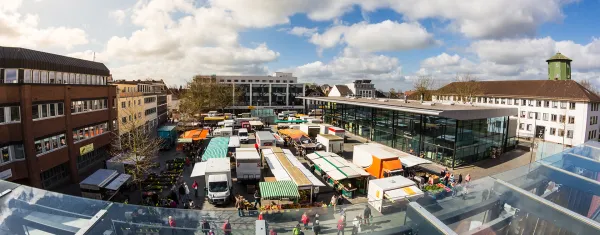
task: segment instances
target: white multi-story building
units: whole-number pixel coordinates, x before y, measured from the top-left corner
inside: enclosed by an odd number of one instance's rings
[[[221,83],[233,84],[244,93],[240,95],[239,100],[234,100],[234,105],[226,109],[236,113],[248,112],[252,109],[274,109],[275,111],[290,110],[296,110],[300,112],[304,112],[304,100],[300,99],[296,99],[296,97],[304,97],[306,89],[305,84],[299,83],[292,73],[277,72],[272,75],[266,76],[211,76],[216,82]]]
[[[481,106],[518,107],[519,111],[517,116],[512,116],[508,131],[520,138],[536,138],[555,143],[570,146],[580,145],[589,140],[597,140],[599,136],[599,126],[598,122],[600,97],[570,78],[570,70],[565,73],[560,71],[556,72],[549,68],[550,80],[521,80],[499,81],[455,82],[449,84],[439,89],[433,97],[433,102],[452,103],[459,105],[469,104]],[[569,59],[561,55],[561,60],[548,59],[549,67],[556,68],[555,63],[569,63]],[[472,98],[459,98],[464,95],[464,90],[478,90]],[[456,94],[462,91],[463,95]]]
[[[371,82],[371,80],[356,80],[351,83],[344,85],[334,85],[328,95],[330,97],[344,97],[349,95],[353,95],[358,97],[362,97],[366,98],[371,97],[376,97],[376,90],[374,86]]]

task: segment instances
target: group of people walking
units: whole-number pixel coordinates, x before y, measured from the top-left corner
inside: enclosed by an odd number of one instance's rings
[[[201,231],[202,231],[204,235],[215,235],[215,232],[208,221],[205,219],[203,219],[201,225]],[[178,228],[175,220],[172,216],[168,216],[168,223],[173,235],[177,235],[178,234],[178,230],[186,230],[183,228]],[[221,229],[225,235],[231,235],[232,228],[230,222],[229,224],[229,220],[225,220],[225,221],[221,227]]]

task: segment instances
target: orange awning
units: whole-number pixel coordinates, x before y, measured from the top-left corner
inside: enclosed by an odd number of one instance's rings
[[[304,133],[305,132],[299,130],[293,129],[282,129],[278,132],[282,135],[284,135],[289,137],[293,139],[299,139],[303,136],[309,137]]]
[[[389,171],[393,171],[402,169],[402,167],[401,162],[397,159],[392,159],[388,160],[384,160],[382,165],[385,170]]]
[[[182,138],[186,138],[191,139],[194,141],[196,141],[206,139],[206,137],[208,134],[208,130],[203,130],[198,129],[194,130],[187,131],[180,137]]]

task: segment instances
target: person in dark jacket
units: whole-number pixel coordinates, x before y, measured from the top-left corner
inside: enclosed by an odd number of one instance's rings
[[[462,184],[463,178],[462,174],[459,174],[458,179],[458,184]]]
[[[207,219],[203,219],[202,222],[202,226],[201,224],[202,232],[205,234],[203,235],[208,235],[208,234],[210,230],[210,224],[205,220]]]
[[[363,224],[370,225],[370,222],[372,215],[370,207],[367,205],[365,205],[365,208],[363,212]]]
[[[321,226],[320,228],[319,220],[315,220],[315,222],[313,224],[313,228],[312,228],[315,235],[319,235],[321,231]]]

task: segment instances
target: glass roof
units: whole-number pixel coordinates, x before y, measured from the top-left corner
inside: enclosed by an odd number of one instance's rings
[[[400,234],[418,230],[427,234],[484,234],[493,233],[549,234],[564,230],[574,234],[600,234],[600,183],[598,179],[600,170],[600,143],[590,142],[544,158],[533,163],[492,176],[474,180],[466,187],[457,187],[455,196],[430,195],[417,199],[411,199],[409,204],[401,203],[382,214],[375,211],[373,220],[375,224],[370,232],[374,234]],[[256,214],[246,217],[237,217],[237,211],[223,209],[214,211],[173,209],[122,204],[60,194],[4,181],[0,182],[0,234],[104,234],[107,230],[123,234],[125,230],[140,230],[149,233],[174,229],[193,232],[198,231],[202,220],[206,219],[219,235],[224,221],[229,220],[235,234],[255,234]],[[319,213],[322,226],[328,229],[335,229],[339,212],[329,208],[311,208],[269,213],[266,216],[269,228],[276,228],[279,234],[290,234],[303,212],[311,214]],[[365,204],[341,205],[349,216],[348,227],[353,217],[363,211]],[[178,221],[176,228],[170,228],[167,222],[169,215]]]

